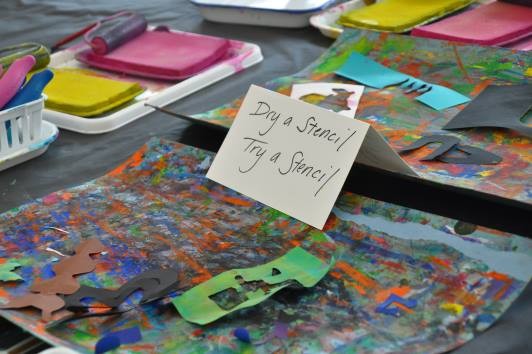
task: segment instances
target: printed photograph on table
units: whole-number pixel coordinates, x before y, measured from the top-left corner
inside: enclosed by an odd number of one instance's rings
[[[82,300],[82,306],[98,306],[91,309],[71,308],[60,316],[74,317],[67,321],[45,322],[36,309],[2,309],[0,314],[25,329],[51,343],[90,353],[96,348],[117,348],[121,351],[182,353],[255,351],[259,353],[284,352],[321,352],[356,351],[362,353],[390,351],[401,353],[444,352],[463,344],[494,323],[522,291],[532,276],[532,240],[348,193],[341,194],[322,232],[206,179],[205,175],[214,157],[212,153],[192,147],[154,138],[113,171],[86,184],[53,193],[43,198],[0,215],[0,259],[7,273],[3,278],[0,305],[26,296],[31,287],[41,292],[66,274],[89,272],[75,278],[81,289],[99,292],[98,301]],[[231,312],[207,325],[200,326],[184,320],[171,302],[195,287],[215,280],[216,276],[236,269],[244,276],[233,291],[223,291],[209,298],[219,307]],[[134,280],[135,286],[161,284],[162,294],[136,294],[116,301],[118,293],[109,297],[104,289],[119,289]],[[275,279],[282,279],[283,289],[253,306],[230,311],[247,300],[240,295],[256,293]],[[250,281],[244,268],[259,267],[259,281]],[[75,304],[79,295],[75,292],[64,297],[63,303]],[[75,270],[65,266],[75,257],[84,261]],[[291,264],[308,265],[299,270],[283,266]],[[112,310],[101,303],[121,302]],[[269,262],[275,265],[270,273],[263,270]],[[80,318],[88,312],[99,316]],[[170,278],[156,269],[165,269]],[[178,304],[185,307],[190,299]]]
[[[532,146],[529,138],[515,130],[487,127],[447,131],[442,128],[467,105],[467,99],[457,106],[435,109],[419,101],[430,95],[433,100],[436,91],[427,91],[427,84],[440,87],[457,97],[461,96],[472,100],[490,85],[500,86],[529,85],[532,80],[530,70],[532,59],[526,52],[502,48],[467,45],[451,42],[358,30],[345,30],[342,36],[319,58],[303,70],[293,75],[279,78],[265,83],[264,87],[290,96],[293,85],[323,82],[345,84],[363,84],[336,74],[348,61],[353,53],[357,56],[362,56],[404,79],[390,81],[387,75],[383,88],[365,87],[357,108],[355,118],[369,123],[385,137],[390,145],[398,151],[427,136],[444,135],[457,138],[461,146],[475,153],[496,155],[501,161],[495,164],[483,164],[457,163],[459,158],[467,157],[468,153],[454,148],[446,152],[447,159],[453,157],[455,164],[438,161],[422,161],[431,152],[428,148],[401,155],[422,178],[450,186],[462,188],[530,205],[530,153]],[[193,115],[197,119],[229,127],[238,111],[242,99],[237,100],[209,111]],[[409,77],[414,86],[402,87],[402,81]]]

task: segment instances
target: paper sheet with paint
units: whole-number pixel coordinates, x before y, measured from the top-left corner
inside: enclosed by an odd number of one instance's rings
[[[188,321],[199,324],[207,324],[235,311],[256,305],[273,295],[285,287],[294,286],[312,287],[325,276],[332,264],[325,264],[318,258],[298,246],[281,257],[263,265],[259,265],[252,268],[230,270],[218,275],[199,285],[187,291],[173,300],[173,304],[182,316]],[[215,295],[222,295],[231,291],[238,298],[224,304],[217,303],[214,299]]]
[[[279,212],[209,181],[204,177],[214,156],[210,152],[154,138],[132,155],[130,159],[105,176],[79,186],[56,192],[0,215],[0,262],[15,258],[22,266],[15,271],[26,280],[1,287],[0,304],[8,297],[27,292],[33,279],[54,277],[51,260],[58,255],[46,251],[47,246],[64,254],[74,254],[74,249],[84,237],[96,237],[106,246],[107,254],[101,257],[94,272],[79,276],[80,284],[115,290],[139,274],[155,267],[170,268],[179,264],[180,284],[185,291],[229,269],[254,267],[280,257],[298,245],[328,264],[336,253],[336,261],[326,276],[310,289],[286,288],[257,305],[228,315],[224,318],[201,328],[184,320],[167,300],[138,306],[138,298],[127,299],[124,305],[136,309],[114,317],[91,317],[45,329],[38,311],[1,310],[0,314],[51,343],[72,348],[82,352],[92,352],[97,341],[107,333],[116,331],[118,320],[121,329],[138,326],[143,336],[142,342],[122,345],[119,350],[134,352],[182,353],[245,351],[250,345],[234,339],[234,328],[246,328],[253,339],[264,343],[253,348],[258,353],[311,351],[324,353],[354,349],[363,354],[393,350],[397,353],[445,352],[463,344],[494,323],[523,290],[532,275],[532,241],[518,236],[343,192],[335,205],[324,232],[319,232]],[[46,226],[58,227],[71,233],[65,235]],[[277,335],[281,327],[288,335]]]
[[[305,102],[315,104],[318,106],[352,118],[355,116],[358,104],[363,93],[364,87],[359,85],[353,85],[337,83],[309,83],[305,84],[296,84],[292,86],[290,97],[301,100]]]
[[[415,99],[437,110],[442,110],[471,101],[468,97],[444,86],[431,84],[394,70],[382,65],[367,57],[355,52],[351,54],[347,60],[335,73],[341,76],[361,83],[368,86],[376,88],[383,88],[394,85],[399,85],[407,91],[407,93],[414,92],[421,93]]]
[[[473,99],[489,85],[530,85],[532,81],[532,57],[526,52],[501,48],[475,46],[444,41],[359,30],[346,29],[341,36],[323,55],[300,72],[272,80],[261,86],[288,95],[292,86],[298,84],[329,82],[354,83],[335,74],[344,64],[352,53],[358,53],[397,72],[409,75],[432,85],[443,86]],[[496,165],[461,165],[438,162],[423,162],[414,154],[404,155],[405,160],[423,179],[442,184],[451,188],[461,188],[522,203],[531,204],[532,187],[529,182],[532,169],[528,152],[532,150],[532,141],[511,130],[474,129],[474,131],[456,130],[452,133],[460,138],[461,144],[475,147],[499,156],[503,161]],[[466,105],[460,105],[439,111],[413,101],[414,94],[408,94],[406,90],[398,86],[389,86],[382,89],[366,87],[358,105],[356,118],[369,123],[381,134],[394,149],[399,150],[425,135],[446,134],[442,129]],[[204,113],[194,114],[194,118],[227,127],[231,125],[241,104],[241,98],[236,99]]]

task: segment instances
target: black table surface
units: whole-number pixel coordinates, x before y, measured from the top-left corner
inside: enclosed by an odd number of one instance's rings
[[[49,46],[59,39],[100,18],[125,9],[138,11],[146,16],[150,24],[167,25],[176,29],[236,39],[259,44],[265,58],[263,62],[168,106],[171,110],[186,114],[193,114],[214,108],[245,93],[251,84],[259,84],[277,77],[295,73],[309,64],[332,44],[332,40],[323,36],[315,28],[293,29],[267,28],[205,22],[192,4],[185,0],[161,0],[139,1],[111,0],[0,0],[0,47],[29,41],[40,42]],[[55,191],[78,185],[107,173],[127,158],[151,137],[156,136],[217,152],[225,135],[221,132],[192,124],[155,112],[113,132],[99,135],[84,135],[62,130],[58,139],[45,154],[33,160],[0,172],[0,213]],[[506,231],[529,236],[532,231],[530,220],[531,210],[528,206],[436,185],[394,175],[363,166],[355,166],[345,186],[350,191],[378,199]],[[530,283],[520,297],[492,327],[454,352],[459,353],[523,353],[532,352],[532,287]]]

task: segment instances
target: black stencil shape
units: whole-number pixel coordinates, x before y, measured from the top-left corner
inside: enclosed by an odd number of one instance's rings
[[[424,161],[428,161],[436,159],[439,156],[445,153],[460,143],[459,139],[453,136],[447,135],[433,135],[429,136],[425,136],[419,139],[410,145],[398,151],[402,153],[418,149],[426,145],[433,143],[440,143],[441,145],[431,153],[425,157],[419,160]]]
[[[154,269],[145,272],[133,278],[116,290],[97,288],[82,285],[79,290],[70,295],[64,296],[65,307],[71,309],[92,307],[82,303],[82,299],[90,299],[106,305],[110,307],[117,307],[129,296],[137,290],[143,290],[143,295],[140,301],[141,304],[149,302],[160,298],[178,289],[178,272],[172,269]]]
[[[437,160],[447,163],[458,164],[472,164],[477,165],[496,164],[502,161],[502,158],[492,153],[475,147],[464,145],[457,145],[446,153],[437,157]],[[456,150],[465,153],[465,156],[453,156],[452,153]]]
[[[517,5],[527,6],[528,7],[532,7],[532,1],[530,0],[498,0],[500,1]]]
[[[470,103],[450,121],[442,128],[446,130],[480,127],[493,127],[510,129],[518,132],[527,137],[532,137],[532,127],[521,120],[532,107],[532,85],[522,85],[498,86],[490,85],[483,91]]]

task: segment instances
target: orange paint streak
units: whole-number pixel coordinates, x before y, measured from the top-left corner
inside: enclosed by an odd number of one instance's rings
[[[493,271],[486,273],[485,275],[493,279],[500,281],[504,283],[504,286],[500,288],[494,296],[495,300],[500,300],[511,286],[512,284],[512,279],[507,276],[507,275]]]
[[[406,270],[403,265],[397,262],[396,262],[384,260],[380,262],[380,263],[387,266],[388,268],[392,268],[389,270],[397,271],[406,271]]]
[[[131,157],[122,164],[107,174],[110,176],[117,176],[121,174],[126,168],[131,167],[136,167],[140,165],[142,163],[144,154],[147,150],[147,145],[143,145],[140,149],[135,152]]]
[[[100,228],[114,237],[115,237],[125,244],[129,244],[128,239],[126,236],[119,233],[114,230],[108,223],[103,220],[98,219],[94,217],[87,213],[83,212],[78,208],[77,212],[81,219],[89,220]],[[70,214],[73,215],[77,215],[75,214]]]
[[[372,279],[363,274],[353,267],[344,261],[338,261],[335,266],[335,269],[338,269],[342,271],[354,280],[366,288],[372,288],[376,287],[377,283]]]
[[[411,288],[407,286],[402,286],[398,287],[394,287],[387,289],[381,291],[376,294],[374,298],[377,303],[381,303],[387,300],[390,295],[394,294],[401,297],[405,297],[411,290]],[[394,303],[394,305],[408,313],[413,313],[413,310],[403,305],[398,303]]]
[[[184,262],[200,275],[192,278],[194,284],[198,284],[207,280],[211,278],[212,276],[207,269],[203,267],[193,259],[183,252],[177,248],[176,248],[174,244],[162,236],[157,234],[155,234],[151,237],[162,242],[168,246],[172,250],[175,255],[177,260]]]
[[[153,167],[157,170],[161,170],[167,167],[167,162],[161,157],[158,161],[152,164]]]
[[[221,197],[221,200],[229,203],[234,205],[248,207],[253,205],[254,204],[250,201],[247,201],[239,198],[226,196],[222,196],[224,197]]]
[[[114,199],[116,200],[112,200],[112,204],[111,205],[112,209],[118,212],[123,215],[127,215],[128,211],[129,213],[129,208],[123,203],[121,201]]]
[[[455,45],[451,44],[458,66],[462,72],[464,76],[464,77],[470,84],[473,83],[473,82],[470,77],[469,77],[461,59],[458,53],[457,49]]]
[[[348,285],[354,288],[358,292],[362,295],[366,295],[366,293],[365,289],[361,286],[355,283],[344,279],[343,282]]]
[[[494,80],[492,79],[487,79],[482,81],[474,87],[470,94],[471,96],[475,96],[479,94],[488,86],[492,84]]]
[[[451,266],[450,261],[446,260],[433,256],[429,257],[429,259],[432,263],[433,263],[445,268],[446,269],[450,270],[452,269]]]
[[[63,192],[65,193],[62,193],[61,198],[66,201],[67,201],[71,200],[73,196],[72,193],[67,192]]]

